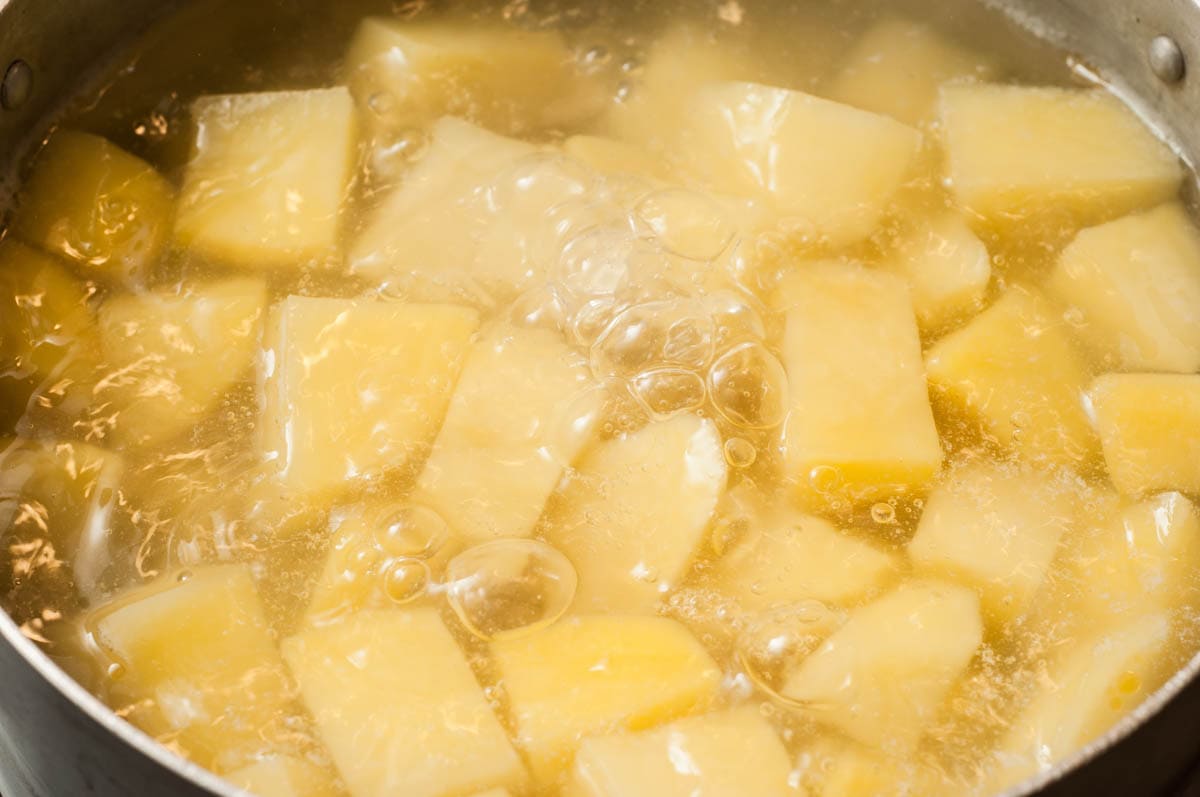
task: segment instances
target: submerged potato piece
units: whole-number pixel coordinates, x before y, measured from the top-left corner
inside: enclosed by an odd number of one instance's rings
[[[1121,369],[1189,373],[1200,371],[1200,234],[1182,206],[1174,202],[1147,213],[1131,216],[1081,232],[1062,254],[1058,266],[1048,280],[1047,289],[1059,301],[1082,314],[1081,338],[1100,356]]]
[[[776,732],[755,707],[745,707],[674,722],[650,731],[591,737],[580,744],[567,793],[572,797],[693,797],[699,794],[708,797],[784,797],[801,793],[788,783],[792,762]]]
[[[283,642],[283,653],[319,731],[353,797],[390,797],[401,792],[408,797],[442,797],[465,794],[497,785],[516,786],[524,782],[524,769],[465,659],[435,609],[404,610],[363,611],[338,624],[304,632]]]
[[[115,433],[122,442],[136,447],[163,442],[185,431],[215,409],[227,390],[250,374],[254,358],[259,349],[267,307],[267,288],[263,281],[244,277],[194,286],[181,293],[147,293],[118,295],[104,303],[98,311],[99,339],[110,374],[94,389],[98,400],[113,404]]]
[[[797,758],[795,770],[801,785],[811,797],[903,797],[941,793],[936,790],[925,791],[920,788],[925,781],[914,768],[907,768],[898,761],[879,754],[855,743],[820,737],[803,746]]]
[[[1046,216],[1086,225],[1100,222],[1171,199],[1178,189],[1184,172],[1177,158],[1140,120],[1113,95],[1101,89],[1036,88],[987,84],[944,87],[939,114],[946,149],[948,176],[959,203],[986,223],[1007,231],[1018,230],[1024,222]]]
[[[776,307],[787,313],[782,352],[789,383],[791,410],[784,429],[784,468],[808,503],[844,495],[854,501],[876,500],[923,486],[939,472],[943,455],[926,388],[918,330],[907,288],[898,277],[838,263],[820,263],[807,266],[786,277],[776,297]]]
[[[650,176],[660,176],[665,170],[663,164],[647,151],[633,144],[613,138],[588,135],[573,135],[564,142],[563,149],[566,154],[577,159],[600,174],[628,174],[641,177]]]
[[[993,70],[983,57],[958,47],[927,26],[900,18],[889,18],[876,23],[854,45],[826,92],[831,99],[869,111],[890,116],[906,124],[916,126],[928,121],[934,114],[940,86],[950,81],[963,81],[988,77]]]
[[[53,258],[10,239],[0,242],[0,374],[17,378],[41,379],[50,375],[75,345],[94,336],[93,318],[88,303],[95,288],[70,274]]]
[[[934,393],[975,418],[1002,445],[1027,455],[1030,459],[1079,464],[1092,458],[1097,448],[1095,436],[1083,407],[1087,376],[1083,362],[1074,350],[1061,321],[1038,292],[1020,287],[1011,289],[999,301],[960,330],[940,340],[926,355],[926,369]]]
[[[378,478],[383,472],[413,466],[435,437],[443,419],[470,340],[479,323],[474,310],[446,305],[417,305],[358,299],[308,298],[292,296],[273,309],[269,329],[271,355],[265,380],[266,398],[263,432],[265,449],[276,457],[283,485],[299,492],[317,493],[332,490],[348,480]]]
[[[890,202],[916,162],[922,140],[921,133],[894,120],[805,94],[752,83],[715,83],[700,90],[690,102],[688,124],[680,139],[684,167],[719,192],[764,200],[778,214],[802,226],[806,236],[835,247],[863,240],[874,231]]]
[[[235,787],[254,797],[333,797],[339,793],[333,783],[333,777],[325,770],[306,760],[289,756],[275,756],[263,760],[226,775],[225,779]]]
[[[544,535],[574,563],[579,579],[574,608],[580,612],[651,613],[685,573],[705,535],[726,485],[727,470],[720,435],[712,422],[692,415],[679,415],[595,447],[579,464],[545,524]]]
[[[957,679],[965,672],[982,640],[983,631],[978,599],[972,591],[938,582],[914,581],[854,612],[846,623],[789,674],[782,691],[786,697],[816,706],[812,714],[865,744],[913,746],[936,715],[940,705]]]
[[[1079,508],[1075,497],[1079,488],[1071,483],[1072,475],[992,462],[972,462],[953,471],[928,497],[916,534],[909,546],[909,554],[918,569],[938,576],[962,580],[981,593],[985,619],[1003,626],[1023,616],[1045,581],[1064,534],[1073,526]]]
[[[174,210],[175,192],[171,184],[147,163],[98,136],[72,131],[58,131],[38,156],[33,171],[20,196],[20,203],[11,230],[24,240],[76,263],[82,272],[117,280],[139,282],[162,252],[169,238]]]
[[[345,87],[321,90],[208,96],[196,100],[191,109],[196,128],[192,157],[185,172],[175,232],[179,244],[249,268],[266,269],[297,266],[336,254],[341,220],[340,210],[354,170],[357,143],[354,104]]]
[[[287,725],[296,715],[288,677],[267,624],[254,581],[247,566],[225,565],[194,569],[184,582],[171,573],[149,587],[135,588],[95,613],[90,623],[100,645],[124,667],[124,674],[115,688],[132,701],[150,701],[151,708],[137,710],[132,720],[150,735],[172,738],[191,758],[206,767],[227,770],[244,764],[247,757],[271,748],[271,740],[289,732]]]
[[[574,616],[535,634],[494,642],[491,649],[500,682],[508,696],[516,726],[516,739],[540,784],[551,785],[569,765],[581,740],[587,736],[625,729],[637,731],[707,708],[715,696],[721,670],[695,638],[676,622],[656,616]]]
[[[1099,378],[1089,392],[1089,399],[1103,446],[1104,456],[1113,483],[1121,493],[1134,495],[1162,490],[1174,490],[1200,494],[1200,376],[1165,374],[1110,374]]]
[[[441,431],[417,486],[416,499],[437,510],[459,536],[478,543],[497,538],[530,536],[547,500],[565,472],[592,438],[603,397],[592,381],[586,360],[550,331],[499,325],[470,349]]]

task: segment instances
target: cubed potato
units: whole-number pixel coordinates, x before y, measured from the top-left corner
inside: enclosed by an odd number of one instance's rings
[[[872,112],[887,115],[906,124],[916,126],[930,121],[936,111],[939,88],[949,81],[964,82],[973,79],[986,79],[994,70],[984,57],[961,48],[927,26],[900,18],[887,18],[873,25],[852,48],[825,92],[831,99]]]
[[[1097,449],[1096,440],[1082,403],[1088,380],[1084,364],[1072,345],[1061,320],[1037,291],[1016,287],[962,329],[942,339],[926,354],[926,367],[934,395],[976,419],[999,444],[1025,454],[1029,459],[1081,464],[1092,459]]]
[[[565,153],[587,165],[595,171],[602,174],[628,174],[640,177],[661,177],[665,171],[661,160],[651,155],[648,151],[633,144],[613,138],[589,135],[573,135],[564,142],[563,149]]]
[[[332,491],[346,481],[377,478],[386,471],[402,470],[420,462],[440,428],[471,338],[478,327],[478,314],[474,310],[446,305],[417,305],[359,299],[308,298],[292,296],[273,309],[269,326],[270,354],[265,375],[266,400],[263,427],[265,449],[275,457],[284,486],[304,494]]]
[[[570,764],[583,737],[625,729],[637,731],[708,708],[714,698],[721,675],[720,668],[688,630],[671,620],[655,616],[574,616],[535,634],[493,642],[492,651],[498,677],[509,699],[516,726],[516,739],[540,784],[551,785]]]
[[[273,756],[226,775],[225,779],[236,788],[243,790],[254,797],[334,797],[340,793],[334,785],[334,777],[324,769],[306,760],[289,756]]]
[[[1108,91],[981,84],[943,87],[939,114],[947,157],[947,173],[958,202],[992,228],[1018,232],[1034,220],[1049,217],[1083,225],[1094,224],[1167,201],[1178,191],[1183,173],[1177,158],[1136,116]]]
[[[677,415],[596,447],[583,458],[560,495],[544,527],[545,537],[572,560],[579,577],[574,609],[581,612],[653,613],[661,600],[684,576],[708,529],[726,483],[727,471],[721,438],[713,422],[691,415]]]
[[[754,707],[745,707],[678,721],[654,730],[588,738],[579,747],[567,792],[573,797],[693,797],[699,793],[709,797],[784,797],[801,793],[788,782],[793,763],[774,729]]]
[[[963,581],[980,592],[985,619],[1003,626],[1024,616],[1045,581],[1064,535],[1076,521],[1081,488],[1072,474],[978,460],[954,469],[927,499],[916,534],[908,549],[916,568],[929,574]]]
[[[165,441],[187,430],[216,407],[229,388],[248,377],[261,343],[267,307],[267,289],[263,280],[236,278],[193,286],[179,293],[149,293],[118,295],[108,301],[98,310],[99,340],[111,374],[94,388],[97,399],[113,405],[113,431],[124,444],[141,447]]]
[[[1195,373],[1200,366],[1200,234],[1182,206],[1172,203],[1146,213],[1132,216],[1081,232],[1062,254],[1058,265],[1046,284],[1051,295],[1081,315],[1080,338],[1106,363],[1120,370]]]
[[[94,330],[89,301],[95,288],[69,274],[55,259],[10,239],[0,244],[0,312],[0,370],[7,376],[40,380],[50,376],[74,346],[93,337]]]
[[[236,564],[193,569],[185,580],[173,572],[149,587],[136,588],[95,613],[89,624],[102,648],[122,665],[124,672],[113,688],[132,701],[149,701],[149,708],[138,709],[130,718],[150,735],[170,738],[202,766],[227,771],[245,765],[248,757],[272,748],[271,741],[284,739],[297,715],[288,676],[266,621],[250,568]]]
[[[125,282],[140,282],[161,255],[170,236],[176,195],[173,186],[149,164],[100,137],[73,131],[58,131],[38,156],[33,171],[24,186],[11,229],[19,238],[75,263],[82,273]]]
[[[498,325],[473,346],[467,358],[444,424],[417,486],[416,499],[437,510],[459,536],[476,542],[508,537],[528,537],[567,467],[571,466],[594,434],[604,396],[594,383],[586,360],[550,331]]]
[[[806,502],[846,498],[853,501],[879,500],[905,490],[919,489],[937,475],[944,458],[926,388],[918,330],[907,287],[899,277],[833,262],[808,265],[785,278],[776,297],[776,308],[787,313],[782,353],[789,381],[791,411],[784,429],[784,468]]]
[[[283,642],[284,657],[299,685],[303,697],[352,797],[388,797],[402,793],[408,797],[441,797],[464,794],[496,786],[519,786],[525,778],[523,767],[462,654],[435,609],[389,610],[359,612],[342,623],[306,631]]]
[[[991,259],[987,247],[971,229],[960,213],[947,212],[913,223],[902,232],[894,251],[883,264],[884,269],[905,279],[909,287],[920,328],[925,335],[932,335],[944,330],[951,324],[979,311],[982,307],[992,274]]]
[[[352,99],[345,87],[321,90],[211,96],[199,98],[191,108],[196,129],[192,157],[186,168],[175,229],[176,240],[183,246],[245,267],[263,269],[294,267],[337,255],[342,205],[354,171],[357,154],[356,118]]]
[[[681,137],[680,149],[683,166],[718,192],[761,199],[807,238],[834,247],[860,242],[876,229],[889,204],[915,164],[922,145],[921,133],[892,119],[802,93],[751,83],[714,83],[697,92],[690,103],[688,125]]]
[[[913,581],[853,613],[847,622],[789,674],[782,693],[790,699],[813,706],[811,714],[866,745],[909,747],[916,744],[957,679],[961,677],[981,643],[983,630],[978,597],[970,590],[937,582]]]
[[[1111,374],[1098,378],[1088,395],[1103,446],[1104,456],[1113,483],[1121,493],[1134,495],[1163,490],[1174,490],[1200,494],[1200,376],[1165,374]]]

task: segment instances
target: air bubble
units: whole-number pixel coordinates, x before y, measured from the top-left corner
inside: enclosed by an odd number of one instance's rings
[[[715,259],[730,245],[736,232],[722,207],[713,200],[701,194],[682,189],[671,189],[654,193],[641,200],[636,209],[637,216],[657,237],[667,251],[691,260],[706,261]]]
[[[590,72],[598,71],[608,64],[611,59],[611,53],[604,45],[597,45],[588,48],[583,51],[580,57],[580,63],[584,70]]]
[[[896,521],[896,512],[895,508],[891,503],[881,502],[873,505],[870,509],[872,520],[879,525],[893,525]]]
[[[634,394],[652,415],[660,419],[664,419],[681,412],[693,411],[702,407],[706,400],[706,387],[702,378],[693,371],[667,368],[649,371],[638,375],[631,381]]]
[[[428,146],[428,138],[426,133],[420,129],[410,128],[381,135],[372,143],[366,166],[367,178],[375,187],[392,183],[399,180],[406,168],[423,155]]]
[[[607,298],[589,301],[576,310],[571,319],[570,324],[571,336],[576,344],[588,348],[592,347],[613,321],[616,316],[624,309],[624,305],[613,300]]]
[[[563,301],[555,289],[548,285],[542,285],[524,293],[516,300],[510,310],[509,316],[512,323],[519,327],[534,329],[544,329],[556,332],[565,331],[567,324],[567,312]]]
[[[713,365],[709,375],[710,390],[714,405],[725,419],[738,427],[748,429],[768,429],[780,425],[786,417],[788,385],[786,373],[776,357],[760,343],[750,343],[736,347],[722,356]]]
[[[688,300],[664,300],[633,306],[617,316],[592,348],[592,368],[597,375],[630,377],[656,367],[670,366],[699,371],[704,370],[711,361],[714,347],[714,330],[711,316],[698,303]]]
[[[410,504],[389,509],[379,513],[374,530],[375,542],[380,551],[388,556],[404,558],[425,559],[432,557],[443,547],[449,537],[449,529],[445,520],[433,509],[417,504]]]
[[[418,559],[400,558],[389,563],[383,573],[383,592],[393,602],[397,604],[410,603],[425,594],[431,579],[430,569],[427,563]]]
[[[586,232],[568,242],[562,251],[559,263],[559,277],[566,289],[576,296],[593,298],[613,295],[626,281],[630,264],[640,243],[629,229],[618,225],[607,225]]]
[[[493,206],[518,213],[529,214],[533,217],[544,217],[548,209],[567,201],[588,194],[594,178],[592,172],[585,164],[562,154],[548,153],[537,153],[521,159],[497,179],[491,188]]]
[[[396,98],[389,92],[377,92],[369,95],[367,103],[369,110],[378,117],[385,117],[392,113],[396,107]]]
[[[835,492],[841,488],[843,481],[841,471],[832,466],[820,465],[811,469],[809,476],[809,484],[818,494],[827,495]]]
[[[731,346],[738,343],[762,341],[767,335],[766,326],[763,320],[763,312],[755,300],[730,290],[723,290],[706,297],[705,302],[716,326],[717,334],[716,342],[719,347]]]
[[[745,439],[735,437],[726,441],[724,445],[724,452],[727,463],[734,468],[743,469],[751,467],[757,459],[757,450],[753,443]]]
[[[447,594],[450,605],[465,627],[476,636],[484,640],[507,638],[528,634],[552,624],[565,614],[574,599],[577,583],[577,574],[572,564],[560,551],[540,541],[511,539],[482,544],[459,554],[447,567]]]
[[[783,695],[787,677],[802,661],[818,649],[823,642],[846,621],[844,614],[814,600],[779,607],[749,618],[744,624],[736,642],[736,654],[738,662],[750,679],[769,696],[784,703],[793,702]]]

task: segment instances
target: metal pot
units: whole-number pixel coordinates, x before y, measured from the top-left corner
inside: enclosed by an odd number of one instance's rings
[[[235,792],[210,773],[175,756],[120,719],[63,672],[0,611],[0,792],[5,797],[232,797]],[[1005,12],[1019,24],[1079,56],[1079,62],[1103,78],[1170,141],[1193,166],[1200,160],[1200,86],[1200,80],[1187,77],[1189,58],[1200,68],[1200,8],[1183,0],[979,0]],[[126,43],[185,0],[0,0],[0,209],[14,186],[13,172],[22,152],[41,136],[65,98],[77,93],[91,74]],[[1044,775],[1012,791],[1007,797],[1142,796],[1185,797],[1200,795],[1200,655],[1145,704],[1098,741]]]

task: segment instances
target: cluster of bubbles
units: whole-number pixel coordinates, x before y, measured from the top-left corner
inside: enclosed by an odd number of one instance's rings
[[[815,599],[782,606],[750,616],[742,625],[735,642],[736,657],[741,668],[753,684],[772,699],[785,704],[793,702],[786,694],[786,678],[801,662],[817,650],[846,620],[846,613],[831,608]]]

